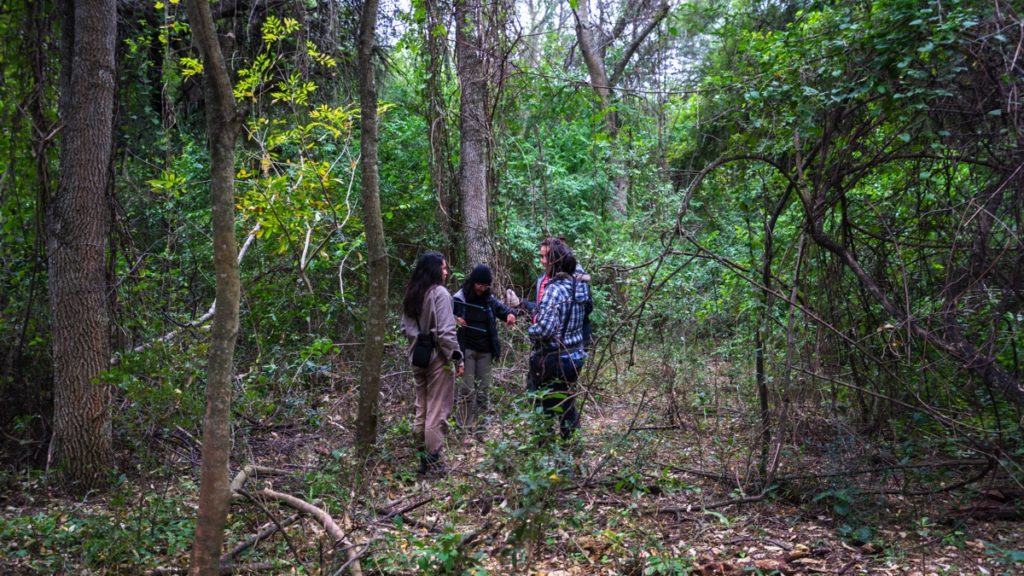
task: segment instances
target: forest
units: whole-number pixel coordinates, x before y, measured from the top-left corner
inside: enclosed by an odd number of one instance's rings
[[[1002,0],[5,0],[0,6],[0,438],[0,574],[609,575],[1024,574],[1024,14],[1019,3]],[[498,310],[488,397],[470,424],[460,350],[434,332],[433,370],[411,365],[412,328],[425,316],[476,343],[459,310],[460,295],[490,286]],[[564,347],[581,283],[587,288],[589,342],[571,351],[578,375],[551,410],[535,361],[544,341]],[[569,298],[550,340],[537,340],[559,298]],[[569,418],[565,405],[579,415],[578,428],[561,438],[552,423]],[[426,272],[449,293],[413,290]]]

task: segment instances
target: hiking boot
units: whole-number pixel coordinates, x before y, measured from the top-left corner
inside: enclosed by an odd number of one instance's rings
[[[421,456],[420,462],[420,466],[417,474],[425,479],[438,479],[446,477],[448,473],[448,469],[441,457],[440,453],[432,454],[427,453]]]

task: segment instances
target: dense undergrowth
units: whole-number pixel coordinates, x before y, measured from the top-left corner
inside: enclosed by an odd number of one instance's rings
[[[231,506],[226,552],[271,525],[285,528],[230,558],[239,573],[337,574],[350,554],[309,517],[252,494],[265,487],[296,496],[325,510],[343,528],[365,574],[720,574],[852,569],[854,573],[906,572],[968,574],[982,569],[1009,575],[1020,568],[1024,549],[1017,522],[974,515],[995,489],[1011,489],[1019,479],[1011,462],[991,463],[947,437],[904,433],[920,416],[894,418],[889,429],[868,435],[856,429],[819,394],[793,398],[776,415],[768,470],[760,469],[760,428],[750,386],[750,368],[719,343],[706,340],[670,355],[653,346],[637,354],[633,368],[619,369],[602,356],[627,351],[606,344],[591,357],[593,369],[582,379],[585,396],[583,432],[577,442],[551,441],[550,423],[536,414],[522,390],[524,342],[522,333],[511,333],[512,351],[496,375],[492,412],[482,436],[454,429],[448,437],[449,477],[431,482],[417,479],[411,433],[411,378],[394,346],[382,394],[382,434],[377,449],[366,459],[352,451],[353,376],[344,347],[320,343],[290,365],[255,367],[236,381],[233,474],[248,464],[263,466]],[[195,511],[199,457],[198,414],[184,408],[199,388],[165,389],[122,386],[118,414],[120,470],[111,494],[70,500],[58,496],[40,469],[10,470],[3,475],[2,563],[5,573],[164,574],[185,570]]]
[[[523,325],[504,333],[510,352],[497,373],[490,425],[480,438],[453,429],[447,452],[453,472],[444,481],[418,481],[411,437],[411,380],[396,330],[388,333],[378,445],[367,457],[352,450],[354,411],[369,288],[359,196],[355,95],[343,32],[354,23],[351,3],[286,3],[229,23],[237,43],[233,62],[248,109],[236,174],[237,238],[250,248],[240,265],[244,292],[234,380],[232,473],[259,465],[232,506],[225,551],[238,572],[337,574],[354,553],[364,573],[614,574],[853,573],[1013,574],[1023,569],[1024,419],[1010,383],[1022,373],[1022,165],[1020,17],[1006,2],[876,0],[861,3],[697,2],[675,6],[655,49],[624,72],[625,89],[613,103],[622,129],[613,139],[573,51],[576,41],[569,28],[506,46],[512,67],[492,103],[490,215],[498,283],[524,295],[538,271],[536,244],[545,234],[565,235],[593,279],[599,346],[586,365],[583,433],[578,443],[546,442],[522,386],[527,345]],[[36,85],[57,69],[57,28],[39,30],[40,43],[20,34],[25,20],[45,24],[49,3],[13,2],[0,15],[5,36],[0,105],[8,137],[0,142],[0,380],[0,573],[159,574],[185,570],[195,514],[208,335],[202,318],[213,302],[207,157],[191,36],[181,3],[118,3],[152,18],[122,17],[116,162],[108,268],[113,364],[101,377],[110,387],[116,461],[109,492],[69,500],[47,466],[53,399],[43,191],[56,182],[59,152],[45,125],[56,120],[56,88]],[[393,312],[414,259],[425,249],[444,250],[453,267],[452,289],[473,264],[443,228],[459,225],[458,211],[440,215],[428,138],[421,14],[395,14],[410,32],[381,51],[380,195],[391,273]],[[351,548],[333,541],[320,524],[257,494],[266,487],[315,503],[339,523]],[[628,215],[617,221],[605,209],[617,175],[630,182]],[[445,112],[447,182],[454,190],[458,113]],[[459,100],[457,79],[442,69],[441,101]],[[38,96],[41,112],[30,122],[22,106]],[[232,553],[264,528],[270,537]]]

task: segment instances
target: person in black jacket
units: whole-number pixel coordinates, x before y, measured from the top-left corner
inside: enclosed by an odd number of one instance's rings
[[[492,273],[488,266],[481,264],[473,269],[458,292],[454,293],[454,313],[459,326],[457,337],[465,359],[465,371],[457,390],[457,423],[464,429],[476,429],[489,407],[489,390],[491,382],[491,363],[500,357],[501,350],[496,325],[499,318],[510,325],[516,323],[516,315],[511,309],[502,303],[491,293]]]

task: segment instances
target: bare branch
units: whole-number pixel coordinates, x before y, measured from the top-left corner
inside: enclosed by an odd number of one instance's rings
[[[662,0],[658,10],[644,29],[636,36],[631,44],[627,47],[618,63],[617,63],[609,79],[609,87],[614,88],[619,82],[626,67],[634,54],[645,40],[655,28],[657,28],[669,13],[669,5],[667,0]]]

